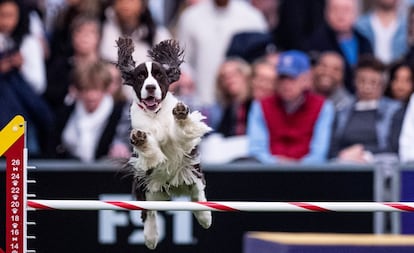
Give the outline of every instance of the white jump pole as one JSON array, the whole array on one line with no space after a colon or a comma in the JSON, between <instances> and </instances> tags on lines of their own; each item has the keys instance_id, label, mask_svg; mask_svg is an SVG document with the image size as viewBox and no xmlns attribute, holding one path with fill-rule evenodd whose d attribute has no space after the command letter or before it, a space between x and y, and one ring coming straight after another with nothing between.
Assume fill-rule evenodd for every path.
<instances>
[{"instance_id":1,"label":"white jump pole","mask_svg":"<svg viewBox=\"0 0 414 253\"><path fill-rule=\"evenodd\" d=\"M375 212L379 211L386 212L414 212L414 202L237 202L233 201L205 202L164 201L109 201L87 200L38 200L32 199L27 201L28 210L148 210L171 211L202 211L207 210L211 211L232 212L236 212L240 211L247 212Z\"/></svg>"}]
</instances>

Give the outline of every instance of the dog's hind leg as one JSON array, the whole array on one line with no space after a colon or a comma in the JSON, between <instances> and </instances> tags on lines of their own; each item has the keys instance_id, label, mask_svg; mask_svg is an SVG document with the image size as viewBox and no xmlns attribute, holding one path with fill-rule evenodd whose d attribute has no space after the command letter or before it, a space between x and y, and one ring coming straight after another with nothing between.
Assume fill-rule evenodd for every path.
<instances>
[{"instance_id":1,"label":"dog's hind leg","mask_svg":"<svg viewBox=\"0 0 414 253\"><path fill-rule=\"evenodd\" d=\"M150 249L155 249L157 245L158 241L158 237L159 235L157 229L157 223L156 221L157 211L146 211L145 219L144 224L144 233L145 245Z\"/></svg>"},{"instance_id":2,"label":"dog's hind leg","mask_svg":"<svg viewBox=\"0 0 414 253\"><path fill-rule=\"evenodd\" d=\"M192 187L192 191L191 195L192 201L200 201L202 202L207 201L205 194L205 183L203 179L198 177ZM196 218L198 222L202 227L206 229L210 227L212 223L212 216L211 211L194 211L193 213Z\"/></svg>"},{"instance_id":3,"label":"dog's hind leg","mask_svg":"<svg viewBox=\"0 0 414 253\"><path fill-rule=\"evenodd\" d=\"M155 249L157 245L159 237L159 234L157 224L157 211L153 211L147 210L144 218L144 235L145 245L150 249ZM165 194L161 193L154 193L146 192L145 197L147 201L154 201L167 200L168 198L169 197Z\"/></svg>"}]
</instances>

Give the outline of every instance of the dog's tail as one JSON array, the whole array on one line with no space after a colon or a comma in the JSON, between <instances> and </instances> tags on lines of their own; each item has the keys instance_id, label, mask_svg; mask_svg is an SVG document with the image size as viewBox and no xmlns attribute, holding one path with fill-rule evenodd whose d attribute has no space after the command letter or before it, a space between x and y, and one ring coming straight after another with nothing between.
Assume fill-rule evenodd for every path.
<instances>
[{"instance_id":1,"label":"dog's tail","mask_svg":"<svg viewBox=\"0 0 414 253\"><path fill-rule=\"evenodd\" d=\"M179 43L175 40L171 39L162 41L153 47L152 49L148 50L148 54L151 59L161 64L166 70L168 78L170 83L177 81L180 77L181 72L180 71L180 65L184 62L183 57L184 59L184 51L180 48Z\"/></svg>"}]
</instances>

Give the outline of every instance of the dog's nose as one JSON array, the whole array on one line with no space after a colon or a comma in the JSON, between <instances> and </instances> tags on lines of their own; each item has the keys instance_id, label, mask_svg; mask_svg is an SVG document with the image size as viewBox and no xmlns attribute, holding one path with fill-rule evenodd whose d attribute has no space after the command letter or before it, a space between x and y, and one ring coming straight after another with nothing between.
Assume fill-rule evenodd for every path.
<instances>
[{"instance_id":1,"label":"dog's nose","mask_svg":"<svg viewBox=\"0 0 414 253\"><path fill-rule=\"evenodd\" d=\"M156 86L151 84L147 85L146 84L145 89L149 92L154 92L156 88Z\"/></svg>"}]
</instances>

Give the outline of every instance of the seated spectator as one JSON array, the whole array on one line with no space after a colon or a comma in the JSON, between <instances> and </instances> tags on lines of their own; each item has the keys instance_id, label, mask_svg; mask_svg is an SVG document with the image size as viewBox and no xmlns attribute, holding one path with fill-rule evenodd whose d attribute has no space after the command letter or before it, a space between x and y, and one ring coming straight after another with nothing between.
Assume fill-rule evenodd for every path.
<instances>
[{"instance_id":1,"label":"seated spectator","mask_svg":"<svg viewBox=\"0 0 414 253\"><path fill-rule=\"evenodd\" d=\"M277 73L275 67L277 65L270 61L266 58L260 58L253 63L252 68L252 95L254 99L259 100L265 97L273 95L275 91L275 84L277 77Z\"/></svg>"},{"instance_id":2,"label":"seated spectator","mask_svg":"<svg viewBox=\"0 0 414 253\"><path fill-rule=\"evenodd\" d=\"M43 142L48 133L53 122L53 116L44 100L41 97L45 87L44 66L42 48L39 41L36 37L29 33L29 19L20 1L12 0L5 0L0 2L0 111L0 129L4 127L16 114L22 114L27 122L27 144L30 157L42 157L45 146Z\"/></svg>"},{"instance_id":3,"label":"seated spectator","mask_svg":"<svg viewBox=\"0 0 414 253\"><path fill-rule=\"evenodd\" d=\"M405 112L401 130L401 133L399 137L399 153L400 161L404 163L410 163L414 162L414 141L413 143L414 135L414 95L411 95L410 99Z\"/></svg>"},{"instance_id":4,"label":"seated spectator","mask_svg":"<svg viewBox=\"0 0 414 253\"><path fill-rule=\"evenodd\" d=\"M368 56L361 57L355 71L355 80L356 96L352 104L337 112L335 120L331 142L330 157L335 158L339 161L348 162L368 163L373 161L373 155L388 152L394 152L390 148L390 144L391 122L395 114L401 107L399 102L383 96L385 85L384 75L385 67L381 62L372 56Z\"/></svg>"},{"instance_id":5,"label":"seated spectator","mask_svg":"<svg viewBox=\"0 0 414 253\"><path fill-rule=\"evenodd\" d=\"M411 95L414 90L414 70L412 66L407 62L403 61L399 61L391 65L389 72L389 81L385 91L385 95L393 99L400 101L404 104L408 104Z\"/></svg>"},{"instance_id":6,"label":"seated spectator","mask_svg":"<svg viewBox=\"0 0 414 253\"><path fill-rule=\"evenodd\" d=\"M37 94L41 95L44 91L46 87L46 77L44 60L43 55L43 48L40 42L36 36L30 33L29 28L30 25L28 13L20 1L14 0L5 0L0 3L1 7L0 44L0 48L2 60L0 66L0 71L4 73L16 68L21 73L23 77Z\"/></svg>"},{"instance_id":7,"label":"seated spectator","mask_svg":"<svg viewBox=\"0 0 414 253\"><path fill-rule=\"evenodd\" d=\"M336 110L339 110L351 103L352 100L351 95L344 87L344 74L345 64L343 58L338 53L334 52L323 52L319 57L313 70L313 91L329 99L333 102Z\"/></svg>"},{"instance_id":8,"label":"seated spectator","mask_svg":"<svg viewBox=\"0 0 414 253\"><path fill-rule=\"evenodd\" d=\"M389 74L389 81L387 87L385 91L385 95L391 98L402 102L402 106L395 114L393 118L392 123L390 138L391 142L391 149L398 152L399 148L399 137L401 133L402 124L404 119L405 112L411 96L414 90L414 71L409 63L402 61L397 62L391 66Z\"/></svg>"},{"instance_id":9,"label":"seated spectator","mask_svg":"<svg viewBox=\"0 0 414 253\"><path fill-rule=\"evenodd\" d=\"M372 47L369 41L355 29L353 27L356 21L358 13L358 0L326 0L325 15L326 24L321 25L311 36L309 40L305 42L304 46L305 50L311 53L316 54L326 51L333 51L339 53L345 60L345 87L352 92L354 91L353 82L353 69L358 61L359 55L369 53L373 53Z\"/></svg>"},{"instance_id":10,"label":"seated spectator","mask_svg":"<svg viewBox=\"0 0 414 253\"><path fill-rule=\"evenodd\" d=\"M69 42L73 51L70 55L60 54L62 55L55 55L48 65L47 74L47 88L44 96L50 107L54 109L55 113L61 109L61 107L73 102L73 98L68 94L70 82L70 74L75 66L89 64L98 60L99 56L98 50L100 38L100 25L99 20L92 16L85 16L81 15L76 17L70 25L70 35L71 41Z\"/></svg>"},{"instance_id":11,"label":"seated spectator","mask_svg":"<svg viewBox=\"0 0 414 253\"><path fill-rule=\"evenodd\" d=\"M226 162L243 157L247 157L247 145L246 132L247 118L252 100L251 91L251 69L249 64L240 58L229 58L221 64L217 77L216 88L217 103L206 110L207 122L209 126L213 128L213 133L203 140L203 158L205 162L219 161L219 157L223 158L222 162Z\"/></svg>"},{"instance_id":12,"label":"seated spectator","mask_svg":"<svg viewBox=\"0 0 414 253\"><path fill-rule=\"evenodd\" d=\"M326 160L329 148L329 140L332 124L334 117L334 108L332 103L308 90L310 86L311 78L310 60L306 54L300 51L293 51L281 52L277 68L278 78L276 82L276 92L271 96L258 101L253 102L248 118L248 122L247 133L249 141L249 151L252 156L261 162L266 163L276 163L299 162L303 163L322 162Z\"/></svg>"},{"instance_id":13,"label":"seated spectator","mask_svg":"<svg viewBox=\"0 0 414 253\"><path fill-rule=\"evenodd\" d=\"M115 103L112 95L108 93L108 88L111 82L111 76L105 63L101 62L95 62L87 64L76 66L73 71L73 92L77 98L74 105L64 107L60 114L55 131L50 137L51 141L49 145L49 156L55 158L69 158L78 159L84 162L91 162L108 156L110 147L113 142L117 127L119 123L126 104L124 101ZM129 146L129 143L124 144Z\"/></svg>"},{"instance_id":14,"label":"seated spectator","mask_svg":"<svg viewBox=\"0 0 414 253\"><path fill-rule=\"evenodd\" d=\"M242 135L246 134L246 130L247 114L249 110L252 99L251 94L251 69L249 64L240 58L229 58L219 67L219 71L217 77L216 90L217 104L213 105L208 113L209 121L208 119L209 125L213 128L215 132L219 133L226 137L237 135Z\"/></svg>"},{"instance_id":15,"label":"seated spectator","mask_svg":"<svg viewBox=\"0 0 414 253\"><path fill-rule=\"evenodd\" d=\"M71 25L78 16L90 16L96 18L100 20L102 15L103 1L91 0L84 0L78 1L68 0L64 0L63 7L57 8L55 16L51 18L49 32L50 41L51 61L56 57L69 57L73 54L72 41L72 29ZM47 7L50 8L49 4Z\"/></svg>"},{"instance_id":16,"label":"seated spectator","mask_svg":"<svg viewBox=\"0 0 414 253\"><path fill-rule=\"evenodd\" d=\"M402 1L398 0L374 0L370 11L359 18L356 24L356 29L368 39L373 47L374 55L385 64L388 64L403 57L407 51L407 19L400 9Z\"/></svg>"}]
</instances>

